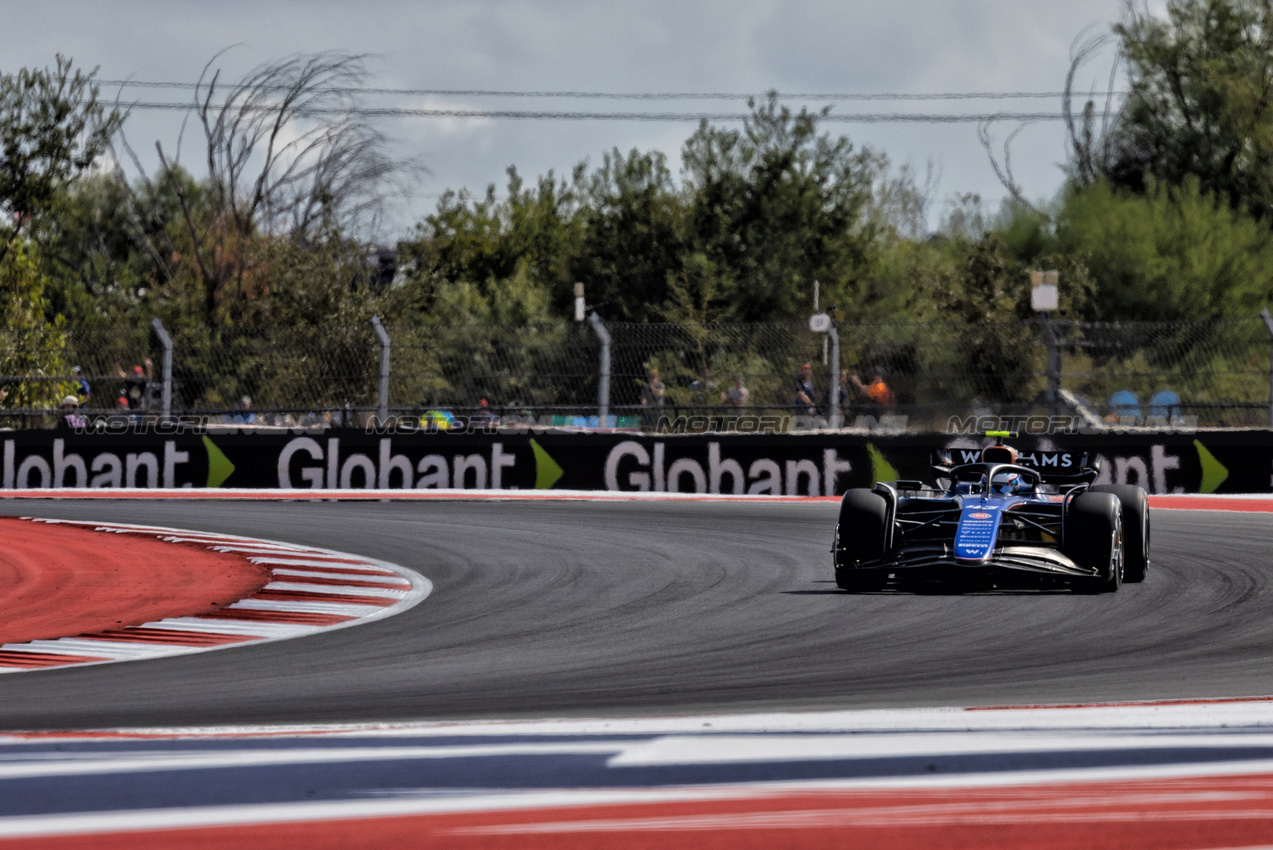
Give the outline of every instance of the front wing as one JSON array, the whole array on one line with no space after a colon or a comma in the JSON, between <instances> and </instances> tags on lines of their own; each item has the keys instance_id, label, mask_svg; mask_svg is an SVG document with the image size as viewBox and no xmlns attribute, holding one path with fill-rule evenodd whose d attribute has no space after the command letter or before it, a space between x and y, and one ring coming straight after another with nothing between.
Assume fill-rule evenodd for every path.
<instances>
[{"instance_id":1,"label":"front wing","mask_svg":"<svg viewBox=\"0 0 1273 850\"><path fill-rule=\"evenodd\" d=\"M925 541L902 546L887 553L883 558L861 562L849 569L902 571L931 574L935 577L955 578L962 575L970 577L990 571L1006 570L1068 578L1073 577L1098 577L1094 570L1079 566L1057 549L1044 546L1009 544L998 547L989 559L976 563L960 561L955 558L953 542Z\"/></svg>"}]
</instances>

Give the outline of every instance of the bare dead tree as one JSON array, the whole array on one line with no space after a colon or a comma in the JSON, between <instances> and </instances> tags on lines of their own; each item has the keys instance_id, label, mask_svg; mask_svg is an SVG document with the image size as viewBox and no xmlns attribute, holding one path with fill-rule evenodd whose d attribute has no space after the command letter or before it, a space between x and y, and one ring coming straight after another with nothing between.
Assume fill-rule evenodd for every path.
<instances>
[{"instance_id":1,"label":"bare dead tree","mask_svg":"<svg viewBox=\"0 0 1273 850\"><path fill-rule=\"evenodd\" d=\"M160 169L150 177L124 137L119 141L140 178L141 194L131 187L121 167L120 175L135 206L134 224L146 238L148 252L170 273L165 257L188 253L202 282L208 321L215 321L216 308L228 286L241 292L251 264L254 239L287 236L310 244L332 231L351 236L370 233L378 224L388 198L404 190L420 168L412 161L396 160L388 154L388 138L358 117L356 95L367 79L364 56L324 53L292 57L259 67L234 84L224 84L214 66L221 54L207 64L199 80L173 156L156 141ZM183 137L191 118L204 135L206 180L196 193L185 179L179 159ZM174 245L167 231L144 226L166 189L175 196L187 246Z\"/></svg>"},{"instance_id":2,"label":"bare dead tree","mask_svg":"<svg viewBox=\"0 0 1273 850\"><path fill-rule=\"evenodd\" d=\"M1028 209L1038 212L1036 208L1027 200L1012 172L1010 146L1017 136L1028 126L1030 122L1022 123L1007 136L1002 147L1002 163L994 151L994 144L990 134L990 128L994 120L993 118L978 124L978 139L988 155L993 170L997 178L1015 201Z\"/></svg>"},{"instance_id":3,"label":"bare dead tree","mask_svg":"<svg viewBox=\"0 0 1273 850\"><path fill-rule=\"evenodd\" d=\"M1089 37L1089 27L1082 31L1072 44L1062 103L1062 116L1066 126L1067 143L1071 151L1071 162L1067 165L1071 175L1080 185L1090 185L1103 173L1111 157L1111 148L1118 116L1115 110L1115 83L1121 51L1116 53L1108 78L1098 131L1096 125L1095 91L1090 91L1080 116L1076 116L1073 106L1076 78L1080 70L1114 39L1109 33ZM1021 124L1008 135L1002 146L1002 158L996 153L990 131L994 118L978 125L978 139L986 152L996 176L1015 201L1032 210L1036 209L1025 197L1012 172L1011 159L1011 143L1029 124Z\"/></svg>"},{"instance_id":4,"label":"bare dead tree","mask_svg":"<svg viewBox=\"0 0 1273 850\"><path fill-rule=\"evenodd\" d=\"M895 172L889 168L886 157L880 157L878 175L874 183L871 216L903 237L913 239L923 238L927 234L929 216L941 182L941 169L931 159L927 161L924 175L921 181L917 170L909 163L904 163Z\"/></svg>"},{"instance_id":5,"label":"bare dead tree","mask_svg":"<svg viewBox=\"0 0 1273 850\"><path fill-rule=\"evenodd\" d=\"M1116 76L1122 50L1116 51L1109 73L1101 116L1099 132L1096 128L1095 109L1095 91L1089 91L1080 116L1076 116L1073 106L1075 79L1080 69L1113 40L1109 33L1084 38L1091 28L1081 31L1072 44L1070 54L1070 67L1066 77L1062 106L1068 145L1071 151L1069 170L1073 179L1083 186L1090 185L1103 174L1110 160L1113 132L1118 116L1114 109Z\"/></svg>"}]
</instances>

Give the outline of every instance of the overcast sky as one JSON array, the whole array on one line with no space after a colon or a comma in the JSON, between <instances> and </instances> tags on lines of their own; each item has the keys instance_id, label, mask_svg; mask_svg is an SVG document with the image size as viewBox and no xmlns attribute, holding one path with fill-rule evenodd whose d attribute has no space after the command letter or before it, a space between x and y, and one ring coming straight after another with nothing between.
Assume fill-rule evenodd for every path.
<instances>
[{"instance_id":1,"label":"overcast sky","mask_svg":"<svg viewBox=\"0 0 1273 850\"><path fill-rule=\"evenodd\" d=\"M232 79L259 64L294 54L329 50L371 54L372 85L399 89L580 90L611 92L836 92L891 93L1058 91L1063 87L1072 42L1086 27L1105 33L1121 13L1122 0L923 0L788 2L757 0L692 0L598 3L533 0L522 2L390 2L117 0L7 3L0 45L4 71L51 64L58 52L110 79L193 81L214 53L233 45L218 63ZM380 125L406 155L417 156L430 170L391 222L389 237L405 234L445 189L503 187L509 164L529 178L553 169L559 174L614 147L663 150L678 167L680 147L695 123L428 118L393 118ZM826 126L922 171L930 160L941 171L940 198L973 191L994 202L1005 194L977 140L976 124L849 124ZM490 109L743 111L744 102L633 102L429 96L391 101L400 106ZM1034 123L1018 136L1012 148L1015 171L1028 197L1050 198L1060 186L1064 146L1063 126L1055 121ZM1058 111L1060 100L835 103L834 113ZM150 152L156 139L173 146L179 120L170 113L138 112L126 125L133 146ZM1109 50L1087 68L1081 85L1102 87L1114 55ZM994 131L1001 141L1016 125L1001 122ZM183 161L192 167L199 161L188 144ZM129 94L156 100L155 92Z\"/></svg>"}]
</instances>

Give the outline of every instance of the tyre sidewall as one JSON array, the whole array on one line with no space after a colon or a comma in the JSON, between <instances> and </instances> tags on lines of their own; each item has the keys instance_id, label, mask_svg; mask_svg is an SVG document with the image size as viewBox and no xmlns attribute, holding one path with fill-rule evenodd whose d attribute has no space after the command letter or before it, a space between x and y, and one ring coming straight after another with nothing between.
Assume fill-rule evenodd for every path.
<instances>
[{"instance_id":1,"label":"tyre sidewall","mask_svg":"<svg viewBox=\"0 0 1273 850\"><path fill-rule=\"evenodd\" d=\"M1144 489L1136 485L1097 485L1088 489L1087 493L1105 493L1113 495L1119 500L1122 512L1124 543L1124 581L1130 583L1144 581L1150 561L1150 515L1147 495Z\"/></svg>"},{"instance_id":2,"label":"tyre sidewall","mask_svg":"<svg viewBox=\"0 0 1273 850\"><path fill-rule=\"evenodd\" d=\"M848 490L842 499L837 527L834 556L836 584L844 590L872 590L881 588L887 579L887 572L882 570L863 570L856 567L859 562L878 559L884 555L887 541L888 505L883 497L869 490L859 488Z\"/></svg>"},{"instance_id":3,"label":"tyre sidewall","mask_svg":"<svg viewBox=\"0 0 1273 850\"><path fill-rule=\"evenodd\" d=\"M1094 571L1095 576L1078 580L1076 588L1107 592L1116 591L1121 584L1124 570L1124 548L1121 503L1115 494L1083 492L1070 502L1063 526L1063 552L1078 565Z\"/></svg>"}]
</instances>

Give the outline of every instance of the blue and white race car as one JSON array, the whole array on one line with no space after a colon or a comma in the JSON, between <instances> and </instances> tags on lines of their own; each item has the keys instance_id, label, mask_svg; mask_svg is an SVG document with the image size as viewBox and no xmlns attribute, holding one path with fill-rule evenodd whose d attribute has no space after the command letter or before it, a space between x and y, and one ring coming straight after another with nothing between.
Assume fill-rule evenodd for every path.
<instances>
[{"instance_id":1,"label":"blue and white race car","mask_svg":"<svg viewBox=\"0 0 1273 850\"><path fill-rule=\"evenodd\" d=\"M1099 458L1075 454L1069 470L1063 472L1056 453L1031 453L1029 465L1019 459L1017 450L1002 443L1011 432L988 432L997 442L982 449L974 462L952 464L949 452L938 453L931 471L939 486L925 487L921 482L900 480L892 486L879 482L871 489L850 489L842 499L832 550L837 586L848 591L882 590L889 581L930 580L998 587L1063 583L1078 592L1114 592L1125 582L1143 582L1149 564L1150 522L1147 495L1138 485L1093 485L1099 473Z\"/></svg>"}]
</instances>

